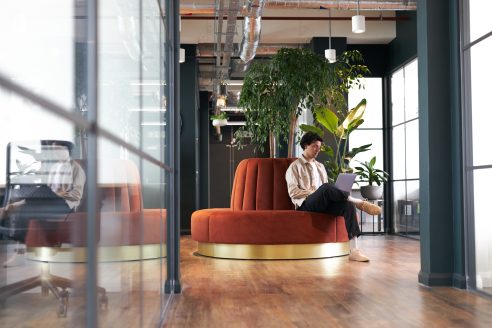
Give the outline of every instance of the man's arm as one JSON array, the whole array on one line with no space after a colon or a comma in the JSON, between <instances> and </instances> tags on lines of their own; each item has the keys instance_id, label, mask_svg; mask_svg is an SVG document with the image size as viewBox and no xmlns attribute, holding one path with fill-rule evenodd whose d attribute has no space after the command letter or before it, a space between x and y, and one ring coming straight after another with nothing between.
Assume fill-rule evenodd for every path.
<instances>
[{"instance_id":1,"label":"man's arm","mask_svg":"<svg viewBox=\"0 0 492 328\"><path fill-rule=\"evenodd\" d=\"M79 201L82 199L83 195L83 191L86 179L85 173L84 172L82 168L77 166L74 166L73 175L73 185L72 189L69 190L58 195L61 197L67 200L72 201ZM75 165L77 164L72 164Z\"/></svg>"}]
</instances>

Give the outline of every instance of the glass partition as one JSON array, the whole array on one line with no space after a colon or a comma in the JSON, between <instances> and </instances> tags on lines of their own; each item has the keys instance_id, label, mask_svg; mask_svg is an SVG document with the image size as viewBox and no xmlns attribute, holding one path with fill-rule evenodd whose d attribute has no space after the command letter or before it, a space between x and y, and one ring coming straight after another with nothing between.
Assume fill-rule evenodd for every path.
<instances>
[{"instance_id":1,"label":"glass partition","mask_svg":"<svg viewBox=\"0 0 492 328\"><path fill-rule=\"evenodd\" d=\"M21 3L10 1L0 3L0 38L8 51L0 50L0 218L0 318L2 326L9 327L44 325L58 327L109 326L146 327L159 325L170 298L164 291L168 262L166 233L172 207L169 202L172 170L170 148L165 146L173 141L166 124L173 119L173 110L167 110L166 97L172 91L165 77L169 69L165 54L167 49L164 10L165 3L154 0L133 1L119 0L91 1L69 1L53 0L40 2L27 0ZM97 53L93 52L88 37L88 24L97 19L98 24ZM97 85L97 104L91 103L90 92ZM99 11L97 17L87 9L96 4Z\"/></svg>"}]
</instances>

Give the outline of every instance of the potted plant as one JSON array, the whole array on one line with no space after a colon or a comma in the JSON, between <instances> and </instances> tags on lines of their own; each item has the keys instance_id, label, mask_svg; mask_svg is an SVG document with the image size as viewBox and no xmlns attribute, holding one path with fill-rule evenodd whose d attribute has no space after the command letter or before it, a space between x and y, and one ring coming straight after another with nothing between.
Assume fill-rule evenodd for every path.
<instances>
[{"instance_id":1,"label":"potted plant","mask_svg":"<svg viewBox=\"0 0 492 328\"><path fill-rule=\"evenodd\" d=\"M383 183L387 182L389 174L382 170L375 167L376 160L376 156L373 156L369 162L363 162L357 161L362 165L355 167L355 173L358 177L357 182L366 182L369 184L360 188L362 197L372 200L379 199L382 197L383 191Z\"/></svg>"},{"instance_id":2,"label":"potted plant","mask_svg":"<svg viewBox=\"0 0 492 328\"><path fill-rule=\"evenodd\" d=\"M335 112L327 108L319 108L314 111L314 117L317 125L301 125L300 129L305 132L313 132L321 136L325 134L323 129L329 133L333 138L332 143L333 147L327 144L329 143L324 144L321 150L326 156L329 159L324 163L327 169L328 177L330 182L334 182L340 173L348 173L354 171L350 166L351 160L359 153L366 151L370 149L371 144L368 144L350 149L348 147L348 139L350 134L361 125L364 121L362 117L365 111L366 105L366 99L362 99L358 105L347 112L340 120Z\"/></svg>"},{"instance_id":3,"label":"potted plant","mask_svg":"<svg viewBox=\"0 0 492 328\"><path fill-rule=\"evenodd\" d=\"M228 116L226 112L218 112L220 113L211 116L210 118L212 121L212 125L216 127L224 126L227 125L228 121Z\"/></svg>"}]
</instances>

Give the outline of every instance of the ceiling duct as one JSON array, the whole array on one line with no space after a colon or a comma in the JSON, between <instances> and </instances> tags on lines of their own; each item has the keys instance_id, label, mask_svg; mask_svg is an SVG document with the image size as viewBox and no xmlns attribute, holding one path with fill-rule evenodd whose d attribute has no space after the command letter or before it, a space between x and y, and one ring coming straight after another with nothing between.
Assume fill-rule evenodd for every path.
<instances>
[{"instance_id":1,"label":"ceiling duct","mask_svg":"<svg viewBox=\"0 0 492 328\"><path fill-rule=\"evenodd\" d=\"M349 0L330 0L332 1L324 0L316 1L282 0L284 1L269 0L266 7L279 9L286 8L320 9L321 8L327 9L348 10L357 10L357 1ZM381 10L388 11L411 10L416 10L417 6L417 0L368 0L370 1L361 0L359 6L360 10Z\"/></svg>"},{"instance_id":2,"label":"ceiling duct","mask_svg":"<svg viewBox=\"0 0 492 328\"><path fill-rule=\"evenodd\" d=\"M270 0L265 3L265 8L272 9L284 9L288 8L311 9L330 8L340 10L357 10L357 2L352 0L326 0L314 1L306 0L302 1L298 0L284 0L282 1ZM361 0L360 5L361 10L394 11L417 10L417 1L415 0ZM189 2L191 3L181 3L180 8L181 15L208 14L214 14L215 8L213 3L207 4L196 4ZM248 1L252 3L256 1Z\"/></svg>"},{"instance_id":3,"label":"ceiling duct","mask_svg":"<svg viewBox=\"0 0 492 328\"><path fill-rule=\"evenodd\" d=\"M240 49L240 58L246 63L253 59L255 55L258 45L260 37L261 29L261 15L265 4L265 0L249 0L246 6L246 13L244 18L243 37Z\"/></svg>"}]
</instances>

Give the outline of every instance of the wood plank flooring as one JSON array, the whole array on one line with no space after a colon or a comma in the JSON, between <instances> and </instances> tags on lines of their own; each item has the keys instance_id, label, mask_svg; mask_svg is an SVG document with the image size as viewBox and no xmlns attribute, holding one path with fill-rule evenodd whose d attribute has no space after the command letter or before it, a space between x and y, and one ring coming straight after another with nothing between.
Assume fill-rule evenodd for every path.
<instances>
[{"instance_id":1,"label":"wood plank flooring","mask_svg":"<svg viewBox=\"0 0 492 328\"><path fill-rule=\"evenodd\" d=\"M359 245L371 259L370 263L349 262L347 257L317 260L265 261L214 259L192 255L197 244L185 236L181 244L183 293L177 296L169 311L165 327L492 327L492 300L469 292L452 288L427 288L418 284L417 277L420 266L418 241L392 236L363 236Z\"/></svg>"}]
</instances>

